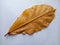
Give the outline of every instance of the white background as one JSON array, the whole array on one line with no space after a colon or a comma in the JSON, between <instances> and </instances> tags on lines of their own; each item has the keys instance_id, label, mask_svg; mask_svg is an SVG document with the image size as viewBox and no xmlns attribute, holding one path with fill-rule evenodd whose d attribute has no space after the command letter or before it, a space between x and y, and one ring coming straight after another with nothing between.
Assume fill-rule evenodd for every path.
<instances>
[{"instance_id":1,"label":"white background","mask_svg":"<svg viewBox=\"0 0 60 45\"><path fill-rule=\"evenodd\" d=\"M60 22L59 23L60 19L60 1L59 3L60 0L0 0L0 45L59 45L59 35L60 37L59 32L60 32L59 28ZM22 12L23 10L32 6L32 5L36 5L37 4L48 4L52 6L56 9L55 18L54 19L48 27L49 28L43 29L43 30L39 32L34 34L35 35L28 36L30 35L24 35L20 34L15 36L10 36L4 37L4 36L8 31L10 27L16 19Z\"/></svg>"}]
</instances>

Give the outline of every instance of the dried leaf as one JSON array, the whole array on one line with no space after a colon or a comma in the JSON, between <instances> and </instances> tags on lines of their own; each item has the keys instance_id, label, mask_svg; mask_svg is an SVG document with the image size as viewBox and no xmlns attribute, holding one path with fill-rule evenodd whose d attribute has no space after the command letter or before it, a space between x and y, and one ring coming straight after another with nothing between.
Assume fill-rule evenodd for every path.
<instances>
[{"instance_id":1,"label":"dried leaf","mask_svg":"<svg viewBox=\"0 0 60 45\"><path fill-rule=\"evenodd\" d=\"M40 5L36 5L28 9L27 9L24 11L23 12L21 15L21 17L20 15L11 27L8 33L9 34L13 35L18 34L30 34L30 35L36 32L40 31L48 26L50 23L54 18L55 14L53 13L55 13L55 9L52 7L48 5L44 4Z\"/></svg>"}]
</instances>

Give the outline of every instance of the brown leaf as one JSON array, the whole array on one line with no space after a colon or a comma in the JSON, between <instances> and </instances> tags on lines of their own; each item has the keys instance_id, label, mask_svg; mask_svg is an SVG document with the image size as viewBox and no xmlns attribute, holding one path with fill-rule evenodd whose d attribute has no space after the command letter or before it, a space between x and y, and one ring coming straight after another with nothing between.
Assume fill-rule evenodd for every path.
<instances>
[{"instance_id":1,"label":"brown leaf","mask_svg":"<svg viewBox=\"0 0 60 45\"><path fill-rule=\"evenodd\" d=\"M23 12L21 15L22 16L19 16L15 22L14 22L9 31L8 34L14 35L17 34L30 34L30 35L36 32L40 31L48 26L53 19L55 15L54 12L55 14L55 9L52 7L48 5L44 4L40 5L36 5L28 9L27 9L24 11Z\"/></svg>"}]
</instances>

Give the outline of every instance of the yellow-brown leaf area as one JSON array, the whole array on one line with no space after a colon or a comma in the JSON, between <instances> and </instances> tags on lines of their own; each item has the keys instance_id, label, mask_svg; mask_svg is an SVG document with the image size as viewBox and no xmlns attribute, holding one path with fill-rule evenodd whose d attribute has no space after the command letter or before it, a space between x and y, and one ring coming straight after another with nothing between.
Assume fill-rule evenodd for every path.
<instances>
[{"instance_id":1,"label":"yellow-brown leaf area","mask_svg":"<svg viewBox=\"0 0 60 45\"><path fill-rule=\"evenodd\" d=\"M52 6L44 4L40 4L42 5L38 5L32 6L32 7L25 10L23 12L21 15L22 16L19 16L10 28L8 32L8 34L12 35L19 34L30 34L28 35L34 34L34 33L42 30L47 27L48 27L48 26L54 18L55 16L55 10Z\"/></svg>"}]
</instances>

